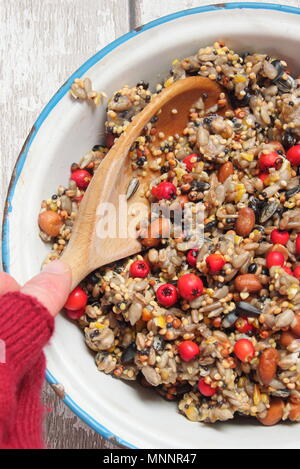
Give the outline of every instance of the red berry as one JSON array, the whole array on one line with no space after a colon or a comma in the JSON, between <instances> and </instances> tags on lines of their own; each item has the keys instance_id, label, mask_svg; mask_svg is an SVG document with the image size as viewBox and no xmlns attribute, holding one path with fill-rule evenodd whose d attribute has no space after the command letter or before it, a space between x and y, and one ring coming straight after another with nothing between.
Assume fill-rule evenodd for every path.
<instances>
[{"instance_id":1,"label":"red berry","mask_svg":"<svg viewBox=\"0 0 300 469\"><path fill-rule=\"evenodd\" d=\"M296 240L296 244L295 242L296 246L296 254L300 254L300 234L298 234Z\"/></svg>"},{"instance_id":2,"label":"red berry","mask_svg":"<svg viewBox=\"0 0 300 469\"><path fill-rule=\"evenodd\" d=\"M200 348L195 342L188 340L185 341L181 342L178 347L178 352L180 356L183 361L188 362L194 359L200 352Z\"/></svg>"},{"instance_id":3,"label":"red berry","mask_svg":"<svg viewBox=\"0 0 300 469\"><path fill-rule=\"evenodd\" d=\"M80 287L76 287L69 295L69 296L66 303L65 304L65 309L73 311L77 311L80 310L85 307L87 303L88 297L84 290Z\"/></svg>"},{"instance_id":4,"label":"red berry","mask_svg":"<svg viewBox=\"0 0 300 469\"><path fill-rule=\"evenodd\" d=\"M286 245L289 239L289 233L285 231L282 231L275 229L271 232L271 240L273 244L279 244Z\"/></svg>"},{"instance_id":5,"label":"red berry","mask_svg":"<svg viewBox=\"0 0 300 469\"><path fill-rule=\"evenodd\" d=\"M269 269L273 266L283 266L285 262L285 259L282 253L278 251L271 251L267 254L266 259L266 264L268 269Z\"/></svg>"},{"instance_id":6,"label":"red berry","mask_svg":"<svg viewBox=\"0 0 300 469\"><path fill-rule=\"evenodd\" d=\"M261 172L263 173L260 173L258 177L260 178L263 183L265 180L269 175L269 173L265 172Z\"/></svg>"},{"instance_id":7,"label":"red berry","mask_svg":"<svg viewBox=\"0 0 300 469\"><path fill-rule=\"evenodd\" d=\"M196 154L191 154L189 155L183 159L184 164L185 163L187 171L191 172L193 168L194 168L198 161L200 161L200 156Z\"/></svg>"},{"instance_id":8,"label":"red berry","mask_svg":"<svg viewBox=\"0 0 300 469\"><path fill-rule=\"evenodd\" d=\"M116 136L112 133L107 133L105 137L105 143L106 147L110 149L114 144L114 142L116 138Z\"/></svg>"},{"instance_id":9,"label":"red berry","mask_svg":"<svg viewBox=\"0 0 300 469\"><path fill-rule=\"evenodd\" d=\"M300 280L300 266L298 266L294 269L293 274L296 278Z\"/></svg>"},{"instance_id":10,"label":"red berry","mask_svg":"<svg viewBox=\"0 0 300 469\"><path fill-rule=\"evenodd\" d=\"M293 275L293 274L292 270L288 267L286 266L281 267L285 270L285 272L289 274L289 275Z\"/></svg>"},{"instance_id":11,"label":"red berry","mask_svg":"<svg viewBox=\"0 0 300 469\"><path fill-rule=\"evenodd\" d=\"M83 198L84 195L82 193L80 196L72 198L72 200L78 203L79 204Z\"/></svg>"},{"instance_id":12,"label":"red berry","mask_svg":"<svg viewBox=\"0 0 300 469\"><path fill-rule=\"evenodd\" d=\"M283 160L277 152L273 152L266 154L262 153L259 157L259 165L261 170L265 172L267 169L272 168L278 169L281 167Z\"/></svg>"},{"instance_id":13,"label":"red berry","mask_svg":"<svg viewBox=\"0 0 300 469\"><path fill-rule=\"evenodd\" d=\"M149 274L150 270L149 264L145 261L143 260L137 260L133 262L130 267L130 273L131 277L136 278L145 278Z\"/></svg>"},{"instance_id":14,"label":"red berry","mask_svg":"<svg viewBox=\"0 0 300 469\"><path fill-rule=\"evenodd\" d=\"M178 298L178 294L177 290L175 286L171 284L164 284L159 287L156 292L156 296L158 301L160 305L167 307L167 308L172 306L177 302Z\"/></svg>"},{"instance_id":15,"label":"red berry","mask_svg":"<svg viewBox=\"0 0 300 469\"><path fill-rule=\"evenodd\" d=\"M286 155L291 164L295 166L300 166L300 145L295 145L288 150L287 155Z\"/></svg>"},{"instance_id":16,"label":"red berry","mask_svg":"<svg viewBox=\"0 0 300 469\"><path fill-rule=\"evenodd\" d=\"M187 261L188 263L191 267L195 267L197 262L197 258L199 251L198 249L193 249L189 250L186 257L187 257Z\"/></svg>"},{"instance_id":17,"label":"red berry","mask_svg":"<svg viewBox=\"0 0 300 469\"><path fill-rule=\"evenodd\" d=\"M198 297L202 294L203 290L203 283L201 279L194 274L184 274L178 281L178 287L180 295L185 299L189 301L191 301Z\"/></svg>"},{"instance_id":18,"label":"red berry","mask_svg":"<svg viewBox=\"0 0 300 469\"><path fill-rule=\"evenodd\" d=\"M210 254L206 259L206 263L208 266L211 273L215 273L221 271L224 266L226 262L222 255L218 254Z\"/></svg>"},{"instance_id":19,"label":"red berry","mask_svg":"<svg viewBox=\"0 0 300 469\"><path fill-rule=\"evenodd\" d=\"M165 181L160 183L156 186L152 188L151 192L153 196L160 200L164 199L169 200L175 197L176 193L176 189L175 185L169 182Z\"/></svg>"},{"instance_id":20,"label":"red berry","mask_svg":"<svg viewBox=\"0 0 300 469\"><path fill-rule=\"evenodd\" d=\"M237 358L241 361L245 363L251 361L255 354L255 349L251 341L247 339L240 339L235 343L234 348L234 352Z\"/></svg>"},{"instance_id":21,"label":"red berry","mask_svg":"<svg viewBox=\"0 0 300 469\"><path fill-rule=\"evenodd\" d=\"M86 189L88 186L92 178L92 175L87 171L83 169L78 169L71 173L71 179L76 182L77 187L82 190Z\"/></svg>"},{"instance_id":22,"label":"red berry","mask_svg":"<svg viewBox=\"0 0 300 469\"><path fill-rule=\"evenodd\" d=\"M246 334L253 331L254 330L254 326L250 323L249 322L247 317L239 317L235 323L236 330L237 329L240 333L244 333Z\"/></svg>"},{"instance_id":23,"label":"red berry","mask_svg":"<svg viewBox=\"0 0 300 469\"><path fill-rule=\"evenodd\" d=\"M204 378L201 378L198 383L198 388L201 394L206 397L211 397L217 392L217 388L213 388L208 384L205 382Z\"/></svg>"},{"instance_id":24,"label":"red berry","mask_svg":"<svg viewBox=\"0 0 300 469\"><path fill-rule=\"evenodd\" d=\"M85 308L83 308L78 310L72 311L74 310L65 309L65 311L68 317L73 320L78 320L85 312Z\"/></svg>"}]
</instances>

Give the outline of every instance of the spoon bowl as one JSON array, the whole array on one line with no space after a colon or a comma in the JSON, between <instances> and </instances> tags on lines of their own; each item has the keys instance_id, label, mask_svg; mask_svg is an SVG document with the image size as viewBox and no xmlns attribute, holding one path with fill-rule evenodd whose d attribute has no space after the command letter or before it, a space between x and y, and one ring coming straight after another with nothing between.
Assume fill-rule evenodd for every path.
<instances>
[{"instance_id":1,"label":"spoon bowl","mask_svg":"<svg viewBox=\"0 0 300 469\"><path fill-rule=\"evenodd\" d=\"M135 174L128 154L131 147L152 117L158 113L157 132L162 132L166 135L182 134L187 122L190 108L201 98L205 104L205 108L209 109L214 105L218 110L218 102L222 102L219 114L224 113L229 106L226 99L220 99L223 90L217 83L207 78L197 76L187 78L177 81L157 95L152 100L139 114L135 116L125 131L117 140L97 169L80 205L79 211L74 225L70 241L62 256L62 260L68 264L72 271L72 289L76 286L80 281L97 268L137 253L141 251L142 246L137 237L137 228L141 218L145 218L150 208L145 192L153 175L149 173L141 179L138 189L124 207L121 202L126 202L126 194L128 186ZM124 231L125 226L130 226L130 238ZM136 211L137 204L139 208L137 216ZM106 222L106 230L102 229Z\"/></svg>"}]
</instances>

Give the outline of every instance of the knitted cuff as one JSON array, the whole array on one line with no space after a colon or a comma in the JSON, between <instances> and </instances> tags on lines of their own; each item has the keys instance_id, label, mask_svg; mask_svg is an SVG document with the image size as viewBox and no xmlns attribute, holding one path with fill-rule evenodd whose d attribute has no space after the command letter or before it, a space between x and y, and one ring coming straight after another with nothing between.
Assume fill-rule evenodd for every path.
<instances>
[{"instance_id":1,"label":"knitted cuff","mask_svg":"<svg viewBox=\"0 0 300 469\"><path fill-rule=\"evenodd\" d=\"M39 301L32 297L18 292L4 294L1 298L0 313L0 333L1 349L5 351L5 361L14 371L17 379L22 378L32 365L36 362L40 355L43 348L49 340L54 330L54 318L50 315L48 311Z\"/></svg>"}]
</instances>

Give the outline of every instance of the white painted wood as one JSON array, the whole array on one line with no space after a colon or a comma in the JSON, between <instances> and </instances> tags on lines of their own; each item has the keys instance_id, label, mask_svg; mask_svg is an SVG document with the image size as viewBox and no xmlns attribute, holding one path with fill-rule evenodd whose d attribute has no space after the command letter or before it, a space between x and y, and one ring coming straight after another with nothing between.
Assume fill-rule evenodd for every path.
<instances>
[{"instance_id":1,"label":"white painted wood","mask_svg":"<svg viewBox=\"0 0 300 469\"><path fill-rule=\"evenodd\" d=\"M0 51L0 126L0 219L2 219L2 210L13 166L25 139L38 115L51 97L70 75L74 71L87 59L108 43L129 30L129 0L0 0L0 22L1 28ZM106 441L88 427L68 409L54 393L48 384L45 384L43 399L47 407L53 410L47 414L45 425L46 444L52 448L114 448L114 444Z\"/></svg>"},{"instance_id":2,"label":"white painted wood","mask_svg":"<svg viewBox=\"0 0 300 469\"><path fill-rule=\"evenodd\" d=\"M144 24L157 18L177 11L195 7L205 5L222 3L222 0L215 0L211 1L207 0L170 0L163 2L160 0L136 0L136 26ZM283 0L279 1L271 0L261 0L267 3L280 3L286 5L300 7L300 0ZM247 0L240 0L240 3L246 3Z\"/></svg>"}]
</instances>

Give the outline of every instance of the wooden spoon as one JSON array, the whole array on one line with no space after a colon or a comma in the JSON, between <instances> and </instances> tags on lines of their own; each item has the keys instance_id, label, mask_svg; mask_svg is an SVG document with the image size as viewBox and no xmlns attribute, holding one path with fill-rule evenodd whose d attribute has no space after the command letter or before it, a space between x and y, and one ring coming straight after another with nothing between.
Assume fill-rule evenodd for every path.
<instances>
[{"instance_id":1,"label":"wooden spoon","mask_svg":"<svg viewBox=\"0 0 300 469\"><path fill-rule=\"evenodd\" d=\"M152 100L132 121L125 131L117 140L96 171L81 202L70 240L62 256L62 260L72 268L72 289L90 273L97 268L140 252L142 247L136 236L128 237L125 232L125 237L120 236L118 228L130 226L135 228L138 223L139 218L135 212L137 202L143 214L142 219L149 211L149 204L144 195L154 174L152 173L141 179L137 192L127 201L128 213L125 206L119 206L119 197L123 196L124 203L128 186L134 175L131 160L128 155L131 146L142 132L145 126L155 114L161 111L157 123L157 131L163 131L165 135L181 134L188 120L189 109L204 95L206 109L216 104L223 90L217 83L202 77L190 77L176 82L157 95ZM103 212L104 203L111 204L115 209L114 213ZM100 228L106 219L107 234L99 236ZM217 113L221 114L226 111L229 107L227 102ZM119 233L113 233L115 225ZM178 114L172 113L173 108L177 110Z\"/></svg>"}]
</instances>

